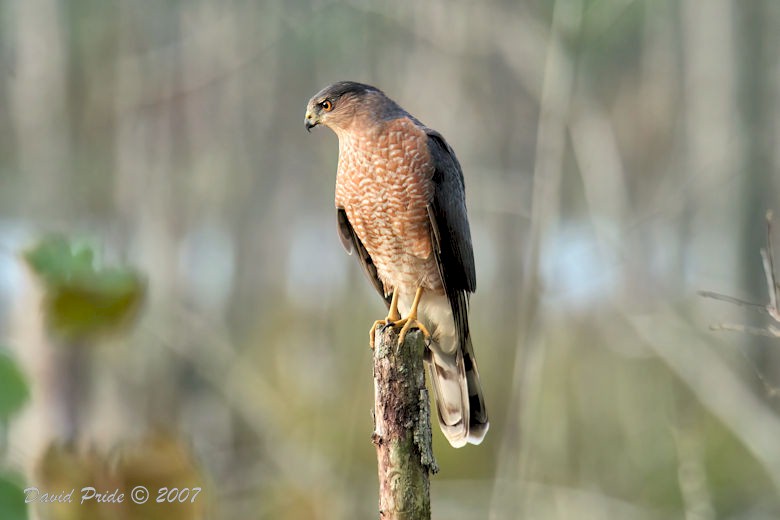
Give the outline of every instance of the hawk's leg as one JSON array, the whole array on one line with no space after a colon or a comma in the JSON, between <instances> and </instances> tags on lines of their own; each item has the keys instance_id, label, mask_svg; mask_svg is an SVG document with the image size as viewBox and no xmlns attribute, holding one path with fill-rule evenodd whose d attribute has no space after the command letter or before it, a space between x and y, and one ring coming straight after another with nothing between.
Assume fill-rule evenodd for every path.
<instances>
[{"instance_id":1,"label":"hawk's leg","mask_svg":"<svg viewBox=\"0 0 780 520\"><path fill-rule=\"evenodd\" d=\"M417 309L423 293L423 287L418 287L412 304L407 317L399 320L392 324L395 326L403 325L399 334L399 345L403 343L406 335L411 328L418 328L423 334L427 344L431 339L431 334L423 324L417 318Z\"/></svg>"},{"instance_id":2,"label":"hawk's leg","mask_svg":"<svg viewBox=\"0 0 780 520\"><path fill-rule=\"evenodd\" d=\"M382 320L376 320L369 331L370 339L370 345L372 349L374 348L375 332L378 326L382 326L395 325L399 322L401 318L397 308L398 300L398 291L394 289L388 314L386 318Z\"/></svg>"}]
</instances>

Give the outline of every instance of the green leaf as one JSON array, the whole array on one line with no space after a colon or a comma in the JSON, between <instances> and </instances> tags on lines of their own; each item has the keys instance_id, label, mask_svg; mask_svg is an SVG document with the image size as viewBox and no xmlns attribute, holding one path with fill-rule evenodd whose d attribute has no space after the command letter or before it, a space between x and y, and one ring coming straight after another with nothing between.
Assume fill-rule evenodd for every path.
<instances>
[{"instance_id":1,"label":"green leaf","mask_svg":"<svg viewBox=\"0 0 780 520\"><path fill-rule=\"evenodd\" d=\"M28 520L27 507L25 504L25 497L22 485L20 484L21 479L14 475L6 473L0 472L0 517L4 520Z\"/></svg>"},{"instance_id":2,"label":"green leaf","mask_svg":"<svg viewBox=\"0 0 780 520\"><path fill-rule=\"evenodd\" d=\"M93 263L94 257L92 250L85 246L77 247L72 247L68 240L62 235L51 235L40 241L35 247L24 253L24 258L35 273L41 277L47 285L54 286L67 283L75 278L87 276L95 272Z\"/></svg>"},{"instance_id":3,"label":"green leaf","mask_svg":"<svg viewBox=\"0 0 780 520\"><path fill-rule=\"evenodd\" d=\"M29 396L28 384L24 375L17 365L7 352L0 348L0 423L4 422L13 414L21 408Z\"/></svg>"},{"instance_id":4,"label":"green leaf","mask_svg":"<svg viewBox=\"0 0 780 520\"><path fill-rule=\"evenodd\" d=\"M86 245L75 245L62 235L53 235L45 238L23 255L27 263L43 282L46 293L44 304L44 311L48 327L53 334L71 343L90 342L100 336L123 331L136 316L145 295L145 285L140 275L134 270L124 267L96 267L96 256L92 248Z\"/></svg>"}]
</instances>

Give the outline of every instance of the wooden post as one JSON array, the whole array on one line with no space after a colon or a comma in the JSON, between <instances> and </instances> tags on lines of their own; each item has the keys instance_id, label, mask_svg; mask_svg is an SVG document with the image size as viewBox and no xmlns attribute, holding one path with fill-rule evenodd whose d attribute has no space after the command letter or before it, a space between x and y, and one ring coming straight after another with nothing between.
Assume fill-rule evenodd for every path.
<instances>
[{"instance_id":1,"label":"wooden post","mask_svg":"<svg viewBox=\"0 0 780 520\"><path fill-rule=\"evenodd\" d=\"M423 335L418 331L409 332L402 345L398 345L398 335L391 326L384 329L378 327L375 338L374 363L375 404L374 413L374 431L372 438L377 450L379 482L379 514L381 520L410 520L431 519L429 474L438 472L432 451L429 397L425 384L425 376L423 358L425 349Z\"/></svg>"}]
</instances>

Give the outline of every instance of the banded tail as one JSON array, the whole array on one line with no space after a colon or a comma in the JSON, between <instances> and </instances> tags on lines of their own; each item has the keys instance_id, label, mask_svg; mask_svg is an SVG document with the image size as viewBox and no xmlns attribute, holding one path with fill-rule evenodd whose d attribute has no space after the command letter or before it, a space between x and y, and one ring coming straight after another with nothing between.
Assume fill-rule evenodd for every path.
<instances>
[{"instance_id":1,"label":"banded tail","mask_svg":"<svg viewBox=\"0 0 780 520\"><path fill-rule=\"evenodd\" d=\"M489 428L489 423L477 366L470 338L448 352L434 340L426 352L425 362L428 369L439 417L440 426L445 436L454 448L464 447L467 443L480 444Z\"/></svg>"}]
</instances>

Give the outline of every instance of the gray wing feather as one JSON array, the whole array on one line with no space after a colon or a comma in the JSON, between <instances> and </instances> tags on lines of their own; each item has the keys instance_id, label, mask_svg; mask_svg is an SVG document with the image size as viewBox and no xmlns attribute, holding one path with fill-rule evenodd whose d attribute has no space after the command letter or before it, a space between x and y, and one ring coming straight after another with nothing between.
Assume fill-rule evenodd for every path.
<instances>
[{"instance_id":1,"label":"gray wing feather","mask_svg":"<svg viewBox=\"0 0 780 520\"><path fill-rule=\"evenodd\" d=\"M447 296L451 304L461 340L465 344L469 339L468 322L468 295L476 290L476 278L472 244L466 210L464 181L460 165L453 151L441 135L428 128L428 144L434 166L434 196L428 208L432 239L437 263Z\"/></svg>"},{"instance_id":2,"label":"gray wing feather","mask_svg":"<svg viewBox=\"0 0 780 520\"><path fill-rule=\"evenodd\" d=\"M468 322L468 297L476 288L475 264L465 201L465 190L462 169L453 151L441 135L434 131L427 129L429 148L434 165L434 195L428 209L434 253L447 296L451 306L460 341L460 349L452 359L433 351L430 359L431 377L435 380L442 366L449 366L450 371L457 369L460 373L461 383L466 385L467 395L454 396L453 401L468 399L467 415L468 428L463 424L450 425L446 423L441 407L448 398L442 385L434 386L443 431L454 447L462 445L467 441L476 444L481 442L489 428L489 424L477 366L471 341Z\"/></svg>"},{"instance_id":3,"label":"gray wing feather","mask_svg":"<svg viewBox=\"0 0 780 520\"><path fill-rule=\"evenodd\" d=\"M476 290L476 279L472 245L466 209L464 181L461 167L453 151L441 135L434 131L427 130L429 138L428 143L435 169L433 180L435 187L434 196L429 208L433 234L441 260L446 284L453 290L465 291L471 293Z\"/></svg>"},{"instance_id":4,"label":"gray wing feather","mask_svg":"<svg viewBox=\"0 0 780 520\"><path fill-rule=\"evenodd\" d=\"M348 218L345 209L338 207L337 212L339 237L347 253L351 255L355 251L357 251L357 255L364 272L369 280L385 301L386 304L389 308L390 298L385 293L383 284L378 276L375 264L364 246L355 232Z\"/></svg>"}]
</instances>

